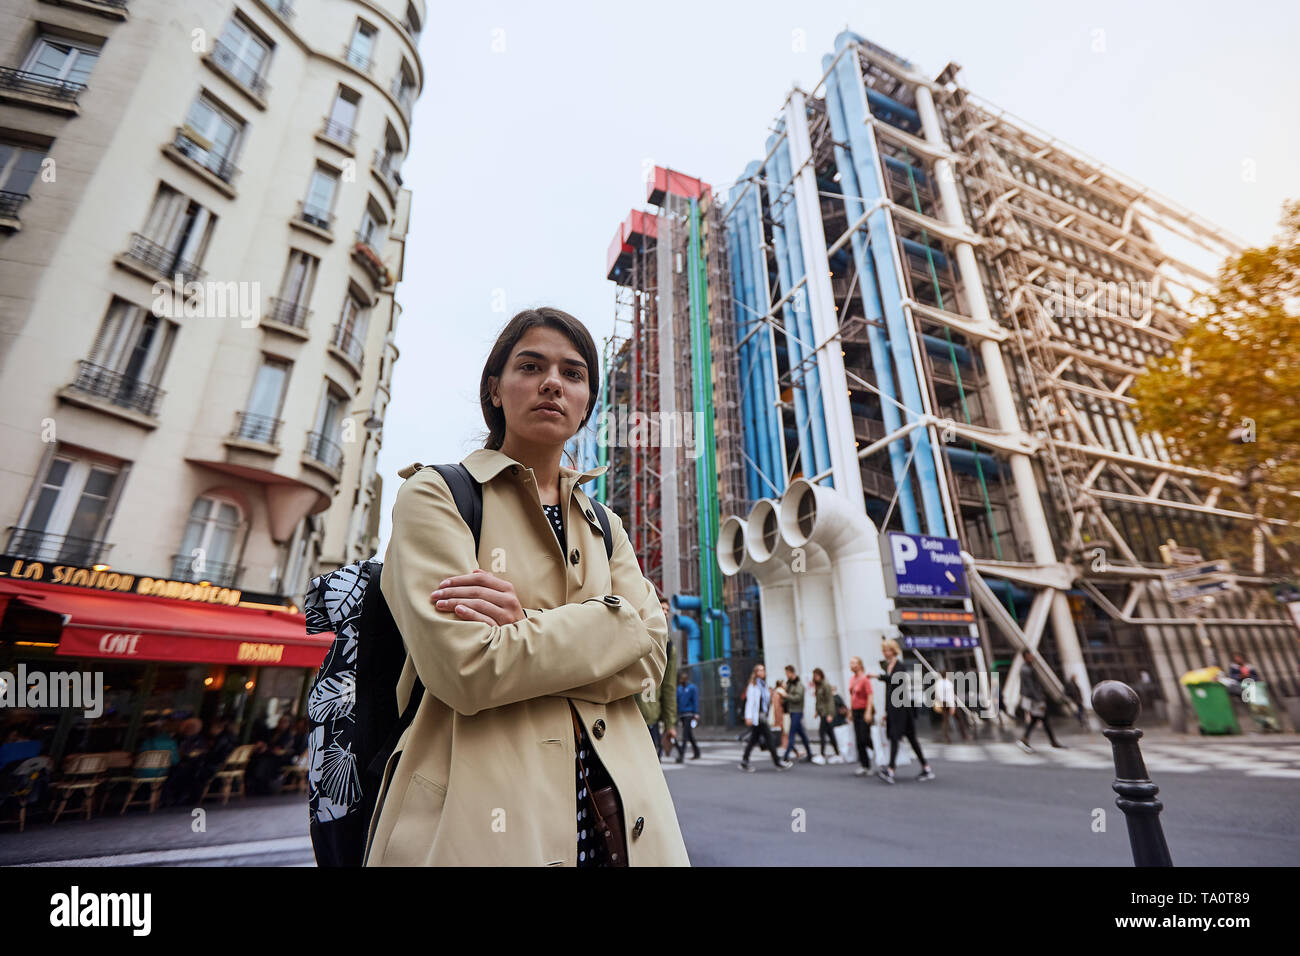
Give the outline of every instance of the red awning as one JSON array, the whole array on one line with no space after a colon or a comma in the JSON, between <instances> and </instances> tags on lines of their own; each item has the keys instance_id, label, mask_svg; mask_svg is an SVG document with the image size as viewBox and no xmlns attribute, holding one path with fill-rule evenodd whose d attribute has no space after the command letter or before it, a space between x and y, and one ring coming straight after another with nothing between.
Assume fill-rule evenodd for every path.
<instances>
[{"instance_id":1,"label":"red awning","mask_svg":"<svg viewBox=\"0 0 1300 956\"><path fill-rule=\"evenodd\" d=\"M305 631L305 618L301 613L208 604L125 593L117 594L42 583L0 580L0 598L65 616L57 655L144 661L164 661L302 667L319 667L334 635L308 636Z\"/></svg>"}]
</instances>

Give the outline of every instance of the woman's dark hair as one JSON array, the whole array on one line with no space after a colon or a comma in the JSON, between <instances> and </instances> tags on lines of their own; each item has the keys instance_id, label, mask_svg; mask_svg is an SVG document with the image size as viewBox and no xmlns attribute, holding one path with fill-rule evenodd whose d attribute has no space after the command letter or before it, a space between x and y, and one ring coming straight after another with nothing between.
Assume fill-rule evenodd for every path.
<instances>
[{"instance_id":1,"label":"woman's dark hair","mask_svg":"<svg viewBox=\"0 0 1300 956\"><path fill-rule=\"evenodd\" d=\"M820 684L825 682L825 676L824 671L820 668L814 668L813 672L814 682Z\"/></svg>"},{"instance_id":2,"label":"woman's dark hair","mask_svg":"<svg viewBox=\"0 0 1300 956\"><path fill-rule=\"evenodd\" d=\"M529 329L536 327L553 328L565 335L571 342L587 365L587 379L589 387L588 405L579 429L587 424L599 396L600 380L600 368L596 345L590 333L579 319L557 308L541 307L521 311L511 318L499 335L485 362L480 381L480 403L484 419L489 431L484 444L486 449L499 450L504 442L506 421L503 407L496 406L492 403L489 378L502 376L505 365L518 342Z\"/></svg>"}]
</instances>

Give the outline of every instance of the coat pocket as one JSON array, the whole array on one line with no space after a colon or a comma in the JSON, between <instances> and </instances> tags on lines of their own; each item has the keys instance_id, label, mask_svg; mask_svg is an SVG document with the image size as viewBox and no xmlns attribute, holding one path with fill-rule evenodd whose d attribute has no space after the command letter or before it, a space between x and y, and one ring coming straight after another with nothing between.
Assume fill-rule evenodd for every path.
<instances>
[{"instance_id":1,"label":"coat pocket","mask_svg":"<svg viewBox=\"0 0 1300 956\"><path fill-rule=\"evenodd\" d=\"M435 837L445 803L447 791L445 787L416 772L412 776L397 808L397 818L388 840L385 863L389 865L407 866L424 864Z\"/></svg>"}]
</instances>

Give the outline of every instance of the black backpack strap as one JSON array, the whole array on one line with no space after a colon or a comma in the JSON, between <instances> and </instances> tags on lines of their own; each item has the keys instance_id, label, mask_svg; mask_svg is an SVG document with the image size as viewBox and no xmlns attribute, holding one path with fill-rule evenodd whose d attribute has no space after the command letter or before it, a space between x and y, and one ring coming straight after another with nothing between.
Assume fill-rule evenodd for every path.
<instances>
[{"instance_id":1,"label":"black backpack strap","mask_svg":"<svg viewBox=\"0 0 1300 956\"><path fill-rule=\"evenodd\" d=\"M431 466L441 475L451 491L460 515L473 534L476 551L480 540L482 519L482 488L461 462ZM424 686L417 673L407 704L394 727L387 743L378 753L368 770L372 775L380 776L400 737L414 720L425 691Z\"/></svg>"},{"instance_id":2,"label":"black backpack strap","mask_svg":"<svg viewBox=\"0 0 1300 956\"><path fill-rule=\"evenodd\" d=\"M612 531L608 516L604 507L600 502L592 502L596 514L602 529L607 557L607 560L612 558L613 546Z\"/></svg>"}]
</instances>

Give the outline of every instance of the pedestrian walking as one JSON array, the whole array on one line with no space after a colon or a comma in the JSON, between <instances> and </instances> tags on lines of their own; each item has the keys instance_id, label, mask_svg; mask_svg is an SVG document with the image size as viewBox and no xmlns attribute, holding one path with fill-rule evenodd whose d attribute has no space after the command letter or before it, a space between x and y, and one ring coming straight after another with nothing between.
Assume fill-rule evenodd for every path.
<instances>
[{"instance_id":1,"label":"pedestrian walking","mask_svg":"<svg viewBox=\"0 0 1300 956\"><path fill-rule=\"evenodd\" d=\"M547 306L516 313L498 336L480 373L479 402L488 431L484 444L461 463L481 489L482 527L477 547L446 480L436 468L402 468L380 587L408 651L395 702L401 713L417 677L422 688L415 716L389 761L370 826L365 862L369 866L643 866L690 865L664 774L646 744L647 723L634 700L646 687L660 687L667 664L668 627L655 588L645 576L620 516L584 495L580 485L606 472L606 466L582 472L562 466L565 446L590 419L598 397L601 357L589 330L574 316ZM612 552L608 558L601 517L610 525Z\"/></svg>"},{"instance_id":2,"label":"pedestrian walking","mask_svg":"<svg viewBox=\"0 0 1300 956\"><path fill-rule=\"evenodd\" d=\"M834 725L837 714L834 691L829 684L821 668L815 668L813 672L813 682L816 712L819 719L819 756L813 759L813 763L824 764L828 762L825 755L826 743L828 739L834 752L829 763L842 763L843 759L834 735Z\"/></svg>"},{"instance_id":3,"label":"pedestrian walking","mask_svg":"<svg viewBox=\"0 0 1300 956\"><path fill-rule=\"evenodd\" d=\"M739 769L748 772L754 772L749 760L752 749L761 740L767 741L769 752L777 769L782 771L790 769L794 764L779 757L767 718L767 714L771 703L771 695L765 680L765 665L759 664L754 666L746 691L745 718L746 726L751 728L750 736L747 742Z\"/></svg>"},{"instance_id":4,"label":"pedestrian walking","mask_svg":"<svg viewBox=\"0 0 1300 956\"><path fill-rule=\"evenodd\" d=\"M796 737L802 740L804 751L803 759L807 762L812 762L813 755L803 721L803 711L805 699L805 689L793 665L785 665L786 680L785 685L786 696L785 705L790 721L788 743L783 755L784 759L789 760L792 753L799 754L794 745Z\"/></svg>"},{"instance_id":5,"label":"pedestrian walking","mask_svg":"<svg viewBox=\"0 0 1300 956\"><path fill-rule=\"evenodd\" d=\"M951 743L950 723L955 723L959 730L963 741L969 739L965 721L957 712L957 705L955 688L951 680L947 676L939 675L935 685L936 709L941 713L941 726L945 743Z\"/></svg>"},{"instance_id":6,"label":"pedestrian walking","mask_svg":"<svg viewBox=\"0 0 1300 956\"><path fill-rule=\"evenodd\" d=\"M788 716L785 710L785 689L783 680L777 680L772 689L772 726L774 739L779 735L779 752L784 753L788 743Z\"/></svg>"},{"instance_id":7,"label":"pedestrian walking","mask_svg":"<svg viewBox=\"0 0 1300 956\"><path fill-rule=\"evenodd\" d=\"M897 753L900 741L906 737L923 769L917 779L922 781L935 779L935 774L924 756L916 734L912 708L912 692L907 672L901 665L901 648L895 639L888 639L881 643L885 661L885 669L882 676L885 690L885 728L890 744L890 757L888 766L881 768L878 774L886 783L894 784Z\"/></svg>"},{"instance_id":8,"label":"pedestrian walking","mask_svg":"<svg viewBox=\"0 0 1300 956\"><path fill-rule=\"evenodd\" d=\"M873 692L871 677L867 676L861 657L855 656L850 659L850 669L853 675L850 682L850 701L859 766L855 771L855 775L861 776L870 773L871 761L870 755L873 748L870 733L870 726L874 719Z\"/></svg>"},{"instance_id":9,"label":"pedestrian walking","mask_svg":"<svg viewBox=\"0 0 1300 956\"><path fill-rule=\"evenodd\" d=\"M679 674L679 683L676 691L678 712L681 729L677 739L677 763L683 763L685 750L688 741L693 750L692 759L700 759L701 753L693 732L700 715L698 687L691 681L691 673L684 669Z\"/></svg>"},{"instance_id":10,"label":"pedestrian walking","mask_svg":"<svg viewBox=\"0 0 1300 956\"><path fill-rule=\"evenodd\" d=\"M1045 693L1033 667L1034 656L1032 652L1026 650L1020 670L1020 692L1026 716L1026 725L1024 734L1016 743L1025 753L1034 753L1033 747L1029 743L1029 737L1036 723L1042 725L1053 748L1066 749L1056 739L1049 721Z\"/></svg>"},{"instance_id":11,"label":"pedestrian walking","mask_svg":"<svg viewBox=\"0 0 1300 956\"><path fill-rule=\"evenodd\" d=\"M650 695L643 691L637 695L638 706L647 724L657 758L661 760L664 755L671 753L676 737L677 707L676 685L677 681L677 667L674 643L670 636L666 643L666 664L662 680ZM668 601L661 598L660 603L666 622L672 614Z\"/></svg>"},{"instance_id":12,"label":"pedestrian walking","mask_svg":"<svg viewBox=\"0 0 1300 956\"><path fill-rule=\"evenodd\" d=\"M1075 675L1071 674L1068 679L1065 688L1067 694L1076 708L1076 718L1081 727L1086 727L1086 722L1083 701L1083 695Z\"/></svg>"}]
</instances>

